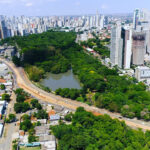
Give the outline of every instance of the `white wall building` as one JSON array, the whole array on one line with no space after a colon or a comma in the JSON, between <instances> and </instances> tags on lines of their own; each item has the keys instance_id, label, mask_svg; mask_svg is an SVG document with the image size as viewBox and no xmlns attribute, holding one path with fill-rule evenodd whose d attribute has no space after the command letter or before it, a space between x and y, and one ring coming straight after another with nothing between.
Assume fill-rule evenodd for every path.
<instances>
[{"instance_id":1,"label":"white wall building","mask_svg":"<svg viewBox=\"0 0 150 150\"><path fill-rule=\"evenodd\" d=\"M135 70L135 78L139 81L150 80L150 68L145 66L138 66Z\"/></svg>"},{"instance_id":2,"label":"white wall building","mask_svg":"<svg viewBox=\"0 0 150 150\"><path fill-rule=\"evenodd\" d=\"M120 22L117 22L115 26L112 28L111 33L111 44L110 55L110 59L113 66L118 65L121 69L122 67L122 62L123 46L123 39L121 37L121 33L122 29L121 24Z\"/></svg>"},{"instance_id":3,"label":"white wall building","mask_svg":"<svg viewBox=\"0 0 150 150\"><path fill-rule=\"evenodd\" d=\"M132 28L129 26L125 26L127 27L124 27L125 32L124 43L125 47L124 48L124 69L130 69L131 63L132 48Z\"/></svg>"}]
</instances>

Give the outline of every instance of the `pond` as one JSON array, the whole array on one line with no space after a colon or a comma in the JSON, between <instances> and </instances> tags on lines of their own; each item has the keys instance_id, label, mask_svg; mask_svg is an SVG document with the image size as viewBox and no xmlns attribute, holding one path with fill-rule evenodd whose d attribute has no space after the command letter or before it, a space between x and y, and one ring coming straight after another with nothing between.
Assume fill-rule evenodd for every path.
<instances>
[{"instance_id":1,"label":"pond","mask_svg":"<svg viewBox=\"0 0 150 150\"><path fill-rule=\"evenodd\" d=\"M65 73L55 74L49 73L46 79L43 79L41 82L41 84L47 87L48 87L54 91L59 88L71 88L80 89L82 88L79 80L73 73L72 70L69 70L69 71Z\"/></svg>"}]
</instances>

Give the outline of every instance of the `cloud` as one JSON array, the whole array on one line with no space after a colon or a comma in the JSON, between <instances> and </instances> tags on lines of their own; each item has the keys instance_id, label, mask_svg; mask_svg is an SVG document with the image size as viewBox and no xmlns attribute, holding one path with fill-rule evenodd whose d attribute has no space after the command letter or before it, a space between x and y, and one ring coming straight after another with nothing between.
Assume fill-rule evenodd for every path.
<instances>
[{"instance_id":1,"label":"cloud","mask_svg":"<svg viewBox=\"0 0 150 150\"><path fill-rule=\"evenodd\" d=\"M25 6L29 7L33 6L33 3L29 2L30 3L26 3Z\"/></svg>"}]
</instances>

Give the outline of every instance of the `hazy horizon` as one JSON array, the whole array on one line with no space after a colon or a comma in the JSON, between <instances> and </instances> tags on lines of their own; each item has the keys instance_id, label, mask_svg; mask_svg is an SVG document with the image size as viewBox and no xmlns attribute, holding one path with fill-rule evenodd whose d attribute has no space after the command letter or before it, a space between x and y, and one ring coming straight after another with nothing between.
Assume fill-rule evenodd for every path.
<instances>
[{"instance_id":1,"label":"hazy horizon","mask_svg":"<svg viewBox=\"0 0 150 150\"><path fill-rule=\"evenodd\" d=\"M81 15L96 14L97 9L100 14L119 14L132 13L135 8L145 8L150 10L150 1L146 0L139 1L135 0L128 0L124 1L116 0L89 0L0 0L1 9L0 10L0 15L9 15L14 16L12 15L18 16L22 15L29 16L51 16L55 15L58 16L77 15Z\"/></svg>"}]
</instances>

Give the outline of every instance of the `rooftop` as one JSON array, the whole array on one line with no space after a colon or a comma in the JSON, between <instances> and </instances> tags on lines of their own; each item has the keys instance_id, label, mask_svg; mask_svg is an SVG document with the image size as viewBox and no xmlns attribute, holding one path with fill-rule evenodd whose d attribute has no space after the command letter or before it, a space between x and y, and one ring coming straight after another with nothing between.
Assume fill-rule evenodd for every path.
<instances>
[{"instance_id":1,"label":"rooftop","mask_svg":"<svg viewBox=\"0 0 150 150\"><path fill-rule=\"evenodd\" d=\"M7 80L0 78L0 83L6 83L6 81Z\"/></svg>"},{"instance_id":2,"label":"rooftop","mask_svg":"<svg viewBox=\"0 0 150 150\"><path fill-rule=\"evenodd\" d=\"M40 136L39 138L39 142L54 141L56 141L56 139L54 135L43 135L45 136Z\"/></svg>"}]
</instances>

